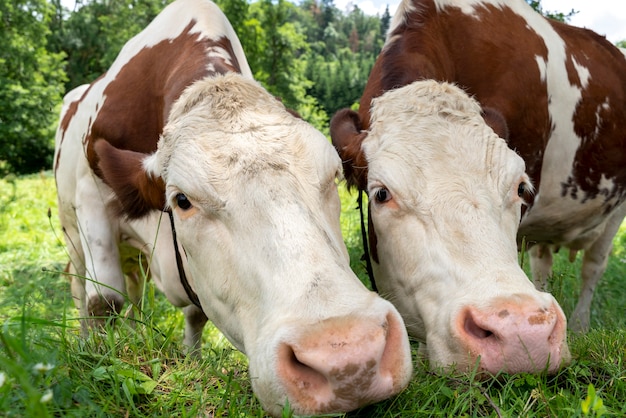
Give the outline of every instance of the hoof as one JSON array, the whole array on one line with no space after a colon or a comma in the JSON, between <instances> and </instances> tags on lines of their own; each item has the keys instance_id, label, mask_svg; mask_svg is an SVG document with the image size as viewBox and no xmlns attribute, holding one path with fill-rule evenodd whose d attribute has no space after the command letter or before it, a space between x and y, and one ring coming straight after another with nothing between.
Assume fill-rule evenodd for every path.
<instances>
[{"instance_id":1,"label":"hoof","mask_svg":"<svg viewBox=\"0 0 626 418\"><path fill-rule=\"evenodd\" d=\"M124 303L124 299L119 295L108 295L104 296L96 295L90 298L88 302L88 311L92 325L103 326L106 321L110 318L114 319L120 313Z\"/></svg>"}]
</instances>

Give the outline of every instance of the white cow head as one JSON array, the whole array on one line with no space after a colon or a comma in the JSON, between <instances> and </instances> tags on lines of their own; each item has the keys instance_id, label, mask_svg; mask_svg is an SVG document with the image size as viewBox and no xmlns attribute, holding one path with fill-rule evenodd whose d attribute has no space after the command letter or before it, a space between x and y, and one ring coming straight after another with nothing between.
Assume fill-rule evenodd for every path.
<instances>
[{"instance_id":1,"label":"white cow head","mask_svg":"<svg viewBox=\"0 0 626 418\"><path fill-rule=\"evenodd\" d=\"M186 255L191 283L206 314L236 347L248 355L253 388L268 411L279 415L286 398L299 415L349 410L396 394L407 385L412 370L408 340L402 319L391 304L366 289L350 269L339 225L340 204L336 184L341 169L339 158L325 137L307 123L293 116L276 100L255 82L236 74L202 80L189 87L174 106L155 155L145 160L143 165L153 175L160 175L165 183L167 204L173 209L177 235Z\"/></svg>"},{"instance_id":2,"label":"white cow head","mask_svg":"<svg viewBox=\"0 0 626 418\"><path fill-rule=\"evenodd\" d=\"M483 120L480 105L454 85L432 81L418 81L407 86L387 92L372 102L370 132L353 131L362 138L362 151L367 163L367 188L370 199L371 228L370 233L376 282L382 294L394 303L403 316L410 333L420 340L432 366L471 368L478 363L480 369L491 373L554 370L570 358L566 338L566 320L560 307L551 295L537 291L518 264L516 238L524 196L531 189L523 161ZM338 147L344 161L356 161L364 156L345 154L350 147ZM345 129L336 119L334 129Z\"/></svg>"}]
</instances>

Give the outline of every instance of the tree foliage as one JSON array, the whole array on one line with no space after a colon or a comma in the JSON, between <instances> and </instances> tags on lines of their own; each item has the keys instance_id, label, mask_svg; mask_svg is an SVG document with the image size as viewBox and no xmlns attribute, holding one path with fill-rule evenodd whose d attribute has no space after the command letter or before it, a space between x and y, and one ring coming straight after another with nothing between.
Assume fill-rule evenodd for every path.
<instances>
[{"instance_id":1,"label":"tree foliage","mask_svg":"<svg viewBox=\"0 0 626 418\"><path fill-rule=\"evenodd\" d=\"M2 42L0 49L0 175L7 172L22 173L33 172L50 165L52 155L54 128L65 77L62 67L63 54L51 52L47 49L47 38L50 33L50 24L54 10L45 0L0 0L0 38Z\"/></svg>"},{"instance_id":2,"label":"tree foliage","mask_svg":"<svg viewBox=\"0 0 626 418\"><path fill-rule=\"evenodd\" d=\"M64 52L68 58L66 68L68 79L66 87L68 91L81 84L90 83L106 71L118 54L125 43L149 24L170 1L166 0L97 0L87 1L77 0L75 9L72 13L63 9L59 0L52 0L57 10L57 16L62 16L61 20L56 20L51 41L51 49Z\"/></svg>"},{"instance_id":3,"label":"tree foliage","mask_svg":"<svg viewBox=\"0 0 626 418\"><path fill-rule=\"evenodd\" d=\"M50 167L54 126L62 93L78 85L91 82L107 70L125 43L144 28L171 0L74 0L73 10L66 9L60 0L0 0L0 35L4 41L0 52L0 169L23 173ZM340 108L356 106L375 60L382 47L391 19L388 7L382 15L369 16L353 3L345 10L339 10L331 0L215 0L229 19L240 39L254 75L268 90L323 132L327 132L329 116ZM544 12L540 0L526 0L532 7L551 18L566 21L575 13Z\"/></svg>"},{"instance_id":4,"label":"tree foliage","mask_svg":"<svg viewBox=\"0 0 626 418\"><path fill-rule=\"evenodd\" d=\"M562 22L569 22L572 17L577 13L574 9L570 9L570 11L566 13L557 11L548 11L544 10L541 4L541 0L526 0L529 5L535 10L548 18L556 20Z\"/></svg>"}]
</instances>

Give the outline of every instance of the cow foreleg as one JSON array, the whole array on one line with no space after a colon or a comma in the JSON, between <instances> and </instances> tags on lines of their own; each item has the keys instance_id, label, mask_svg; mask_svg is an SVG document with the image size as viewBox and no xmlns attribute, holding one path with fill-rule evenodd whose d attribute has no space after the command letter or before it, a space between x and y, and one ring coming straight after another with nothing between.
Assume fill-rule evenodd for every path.
<instances>
[{"instance_id":1,"label":"cow foreleg","mask_svg":"<svg viewBox=\"0 0 626 418\"><path fill-rule=\"evenodd\" d=\"M569 328L574 331L579 332L585 332L589 330L590 324L590 312L594 291L607 266L608 258L613 246L613 240L626 214L626 204L622 204L613 214L608 220L604 230L597 240L584 253L582 264L582 277L581 290L578 302L569 320Z\"/></svg>"},{"instance_id":2,"label":"cow foreleg","mask_svg":"<svg viewBox=\"0 0 626 418\"><path fill-rule=\"evenodd\" d=\"M545 292L549 291L548 279L552 274L553 257L551 249L549 245L541 244L534 244L529 250L531 272L534 284L537 289Z\"/></svg>"},{"instance_id":3,"label":"cow foreleg","mask_svg":"<svg viewBox=\"0 0 626 418\"><path fill-rule=\"evenodd\" d=\"M194 305L189 305L183 309L185 317L185 327L184 344L187 348L187 354L198 359L201 355L201 338L204 327L208 320L208 319L202 310Z\"/></svg>"},{"instance_id":4,"label":"cow foreleg","mask_svg":"<svg viewBox=\"0 0 626 418\"><path fill-rule=\"evenodd\" d=\"M86 180L85 184L79 184L76 201L81 203L76 206L76 216L82 249L84 255L86 306L88 316L102 320L111 315L119 314L124 303L126 290L124 277L120 263L120 257L118 247L118 228L111 221L102 197L97 187L93 187L93 183Z\"/></svg>"},{"instance_id":5,"label":"cow foreleg","mask_svg":"<svg viewBox=\"0 0 626 418\"><path fill-rule=\"evenodd\" d=\"M99 325L106 317L119 314L125 302L125 281L120 268L118 276L117 268L119 265L119 257L114 247L108 247L106 253L100 253L92 254L93 260L88 261L87 278L85 281L87 314L95 319ZM106 248L100 246L97 250L102 251ZM106 269L98 266L103 266L109 264Z\"/></svg>"},{"instance_id":6,"label":"cow foreleg","mask_svg":"<svg viewBox=\"0 0 626 418\"><path fill-rule=\"evenodd\" d=\"M64 237L70 260L64 272L69 280L70 284L72 298L77 310L79 311L79 318L81 329L81 333L85 338L88 334L88 326L87 322L88 314L86 302L85 277L85 265L80 236L75 223L76 219L72 217L65 217L62 212L60 219L63 227Z\"/></svg>"},{"instance_id":7,"label":"cow foreleg","mask_svg":"<svg viewBox=\"0 0 626 418\"><path fill-rule=\"evenodd\" d=\"M120 225L124 236L133 237L129 241L134 247L143 249L145 260L149 263L150 277L155 286L161 291L174 306L183 307L185 318L185 333L183 342L187 349L188 354L194 357L200 357L201 339L204 326L208 320L202 310L194 305L190 305L190 301L185 290L182 286L174 249L174 241L169 222L162 222L163 213L153 212L144 218ZM184 265L187 259L182 259Z\"/></svg>"},{"instance_id":8,"label":"cow foreleg","mask_svg":"<svg viewBox=\"0 0 626 418\"><path fill-rule=\"evenodd\" d=\"M66 271L69 277L72 297L79 314L81 330L81 334L85 337L88 335L88 325L86 321L88 314L86 304L86 296L84 275L84 271L79 272L74 263L69 262Z\"/></svg>"},{"instance_id":9,"label":"cow foreleg","mask_svg":"<svg viewBox=\"0 0 626 418\"><path fill-rule=\"evenodd\" d=\"M146 282L145 277L139 270L138 268L127 271L125 270L126 287L128 294L128 298L132 304L125 310L124 315L125 318L134 318L135 316L136 310L140 309L140 305L143 294L145 282ZM134 327L135 323L133 320L130 325Z\"/></svg>"}]
</instances>

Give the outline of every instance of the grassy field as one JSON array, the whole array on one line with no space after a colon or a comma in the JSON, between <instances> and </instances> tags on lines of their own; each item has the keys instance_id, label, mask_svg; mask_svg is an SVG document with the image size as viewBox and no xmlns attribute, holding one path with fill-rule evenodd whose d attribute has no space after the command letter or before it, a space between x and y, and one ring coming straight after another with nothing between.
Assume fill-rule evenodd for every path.
<instances>
[{"instance_id":1,"label":"grassy field","mask_svg":"<svg viewBox=\"0 0 626 418\"><path fill-rule=\"evenodd\" d=\"M149 285L142 309L137 309L134 327L128 319L106 333L94 333L87 339L81 339L67 279L60 274L67 260L57 219L54 183L49 173L0 180L0 417L162 417L236 417L265 416L250 387L246 358L238 352L211 326L204 333L202 361L186 359L182 350L183 316ZM439 375L427 371L427 365L416 359L416 373L408 389L397 397L345 415L349 417L385 417L456 416L530 417L626 416L626 286L623 279L626 273L626 230L618 235L607 273L597 289L592 309L592 329L587 335L569 335L574 362L555 376L520 374L479 382L470 374ZM569 264L564 256L558 256L553 286L555 295L568 315L576 302L580 261ZM344 236L357 274L364 278L364 269L360 261L361 245L355 197L342 190Z\"/></svg>"}]
</instances>

